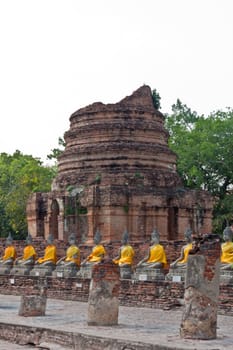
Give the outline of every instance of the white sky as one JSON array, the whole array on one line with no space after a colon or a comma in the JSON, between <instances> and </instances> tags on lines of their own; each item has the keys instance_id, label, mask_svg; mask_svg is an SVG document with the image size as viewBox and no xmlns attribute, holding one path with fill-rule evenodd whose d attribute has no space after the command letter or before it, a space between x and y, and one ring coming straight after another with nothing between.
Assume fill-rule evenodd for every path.
<instances>
[{"instance_id":1,"label":"white sky","mask_svg":"<svg viewBox=\"0 0 233 350\"><path fill-rule=\"evenodd\" d=\"M58 146L58 140L69 128L69 116L78 109L95 102L115 103L145 84L158 91L161 97L162 112L171 112L171 106L178 98L189 107L201 114L208 114L215 110L233 106L233 0L0 0L0 152L11 154L17 149L45 161L50 151Z\"/></svg>"}]
</instances>

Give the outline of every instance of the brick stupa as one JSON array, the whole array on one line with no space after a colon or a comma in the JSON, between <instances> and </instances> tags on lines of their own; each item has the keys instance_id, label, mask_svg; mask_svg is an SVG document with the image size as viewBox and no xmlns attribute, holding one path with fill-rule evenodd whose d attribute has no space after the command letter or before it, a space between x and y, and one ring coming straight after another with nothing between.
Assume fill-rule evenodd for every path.
<instances>
[{"instance_id":1,"label":"brick stupa","mask_svg":"<svg viewBox=\"0 0 233 350\"><path fill-rule=\"evenodd\" d=\"M58 174L53 183L50 193L37 193L31 196L28 202L27 213L29 232L34 236L47 236L49 232L54 234L55 238L66 240L70 232L76 232L78 238L84 242L92 242L95 231L99 229L105 242L119 241L125 228L129 231L131 241L141 241L148 240L154 228L158 229L163 240L182 240L184 231L190 226L196 233L211 232L211 223L213 202L211 196L207 192L190 190L184 188L176 170L176 155L168 146L168 132L164 126L164 115L154 108L151 90L149 86L144 85L127 97L115 104L94 103L73 113L70 118L70 128L64 135L66 146L58 161Z\"/></svg>"}]
</instances>

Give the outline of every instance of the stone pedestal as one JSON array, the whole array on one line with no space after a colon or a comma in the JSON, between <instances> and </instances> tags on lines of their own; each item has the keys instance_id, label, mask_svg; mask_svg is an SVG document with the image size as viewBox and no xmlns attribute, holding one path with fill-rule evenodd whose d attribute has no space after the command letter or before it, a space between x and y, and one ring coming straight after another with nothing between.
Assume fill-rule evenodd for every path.
<instances>
[{"instance_id":1,"label":"stone pedestal","mask_svg":"<svg viewBox=\"0 0 233 350\"><path fill-rule=\"evenodd\" d=\"M34 265L27 265L29 266L23 265L16 265L11 269L10 274L15 276L22 275L30 275L30 271L32 270Z\"/></svg>"},{"instance_id":2,"label":"stone pedestal","mask_svg":"<svg viewBox=\"0 0 233 350\"><path fill-rule=\"evenodd\" d=\"M133 280L134 279L142 281L160 281L165 279L165 277L163 269L156 268L138 267L137 267L135 272L133 276Z\"/></svg>"},{"instance_id":3,"label":"stone pedestal","mask_svg":"<svg viewBox=\"0 0 233 350\"><path fill-rule=\"evenodd\" d=\"M92 277L90 288L88 303L88 314L87 321L88 325L107 326L112 326L118 324L118 320L119 302L118 300L120 283L119 277L119 267L111 261L107 261L93 266Z\"/></svg>"},{"instance_id":4,"label":"stone pedestal","mask_svg":"<svg viewBox=\"0 0 233 350\"><path fill-rule=\"evenodd\" d=\"M45 266L35 265L33 269L30 272L30 276L35 276L42 277L51 276L56 266L57 265L53 265Z\"/></svg>"},{"instance_id":5,"label":"stone pedestal","mask_svg":"<svg viewBox=\"0 0 233 350\"><path fill-rule=\"evenodd\" d=\"M125 266L123 267L119 267L120 271L120 278L123 279L131 279L132 275L132 267L130 266Z\"/></svg>"},{"instance_id":6,"label":"stone pedestal","mask_svg":"<svg viewBox=\"0 0 233 350\"><path fill-rule=\"evenodd\" d=\"M92 272L93 266L96 266L92 264L89 264L85 266L81 266L79 271L77 272L76 276L80 278L89 279L93 278L92 277Z\"/></svg>"},{"instance_id":7,"label":"stone pedestal","mask_svg":"<svg viewBox=\"0 0 233 350\"><path fill-rule=\"evenodd\" d=\"M11 265L1 265L0 268L0 275L5 275L10 274L11 270L12 270L13 264Z\"/></svg>"},{"instance_id":8,"label":"stone pedestal","mask_svg":"<svg viewBox=\"0 0 233 350\"><path fill-rule=\"evenodd\" d=\"M189 255L186 272L185 289L185 293L184 298L185 306L180 329L180 334L182 338L201 339L206 340L215 339L216 337L218 300L219 292L219 269L220 247L219 241L208 242L208 241L201 244L200 249L195 255Z\"/></svg>"},{"instance_id":9,"label":"stone pedestal","mask_svg":"<svg viewBox=\"0 0 233 350\"><path fill-rule=\"evenodd\" d=\"M79 270L79 269L76 265L68 266L62 265L58 265L55 270L52 272L52 276L57 277L63 277L65 278L76 277L77 273Z\"/></svg>"},{"instance_id":10,"label":"stone pedestal","mask_svg":"<svg viewBox=\"0 0 233 350\"><path fill-rule=\"evenodd\" d=\"M231 284L232 286L233 282L233 270L221 270L220 268L220 282L226 284Z\"/></svg>"},{"instance_id":11,"label":"stone pedestal","mask_svg":"<svg viewBox=\"0 0 233 350\"><path fill-rule=\"evenodd\" d=\"M181 268L178 267L174 268L170 268L168 273L165 277L165 280L168 281L175 282L179 282L183 283L185 281L186 271L186 266L185 268Z\"/></svg>"}]
</instances>

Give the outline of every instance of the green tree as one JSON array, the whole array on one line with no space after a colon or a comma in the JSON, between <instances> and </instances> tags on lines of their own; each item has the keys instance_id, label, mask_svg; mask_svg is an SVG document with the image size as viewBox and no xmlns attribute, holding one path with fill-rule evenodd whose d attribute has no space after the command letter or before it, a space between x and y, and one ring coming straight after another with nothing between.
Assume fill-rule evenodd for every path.
<instances>
[{"instance_id":1,"label":"green tree","mask_svg":"<svg viewBox=\"0 0 233 350\"><path fill-rule=\"evenodd\" d=\"M161 106L160 102L161 98L159 94L155 88L154 90L153 88L152 93L153 104L156 110L158 110L162 107Z\"/></svg>"},{"instance_id":2,"label":"green tree","mask_svg":"<svg viewBox=\"0 0 233 350\"><path fill-rule=\"evenodd\" d=\"M50 190L52 180L55 176L54 167L44 166L40 160L29 155L23 155L18 149L12 156L5 153L0 153L0 220L1 224L0 227L1 229L0 236L7 236L9 232L13 233L15 238L21 238L25 236L27 232L26 211L26 204L30 193L37 192L46 192Z\"/></svg>"},{"instance_id":3,"label":"green tree","mask_svg":"<svg viewBox=\"0 0 233 350\"><path fill-rule=\"evenodd\" d=\"M232 209L233 205L233 164L231 160L231 156L233 151L233 110L229 108L225 111L218 111L211 113L208 117L198 116L196 112L191 111L187 106L182 104L178 99L176 104L172 106L172 114L166 116L166 126L170 133L169 146L178 154L177 169L180 175L183 179L185 185L192 188L208 190L216 199L216 203L214 208L213 227L215 232L222 232L222 229L233 217Z\"/></svg>"},{"instance_id":4,"label":"green tree","mask_svg":"<svg viewBox=\"0 0 233 350\"><path fill-rule=\"evenodd\" d=\"M59 156L63 152L66 145L66 144L63 138L61 137L59 137L58 142L58 148L56 148L52 149L50 154L48 156L47 154L47 159L52 160L53 160L57 161Z\"/></svg>"}]
</instances>

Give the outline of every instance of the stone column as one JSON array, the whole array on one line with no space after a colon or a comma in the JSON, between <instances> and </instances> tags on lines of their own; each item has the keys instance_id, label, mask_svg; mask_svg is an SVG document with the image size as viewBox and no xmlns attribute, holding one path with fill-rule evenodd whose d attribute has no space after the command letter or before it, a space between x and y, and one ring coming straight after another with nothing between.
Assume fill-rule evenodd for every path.
<instances>
[{"instance_id":1,"label":"stone column","mask_svg":"<svg viewBox=\"0 0 233 350\"><path fill-rule=\"evenodd\" d=\"M88 325L108 326L117 325L118 321L119 299L118 301L120 282L120 274L118 265L113 264L112 261L105 261L100 263L93 266L88 303L88 317L87 321Z\"/></svg>"},{"instance_id":2,"label":"stone column","mask_svg":"<svg viewBox=\"0 0 233 350\"><path fill-rule=\"evenodd\" d=\"M219 238L212 237L216 235L207 235L201 242L199 247L194 255L190 254L188 260L187 265L185 285L185 292L184 296L185 308L183 314L180 330L180 334L182 338L200 339L207 340L216 339L217 317L219 289L219 264L221 247Z\"/></svg>"},{"instance_id":3,"label":"stone column","mask_svg":"<svg viewBox=\"0 0 233 350\"><path fill-rule=\"evenodd\" d=\"M22 295L19 309L18 314L20 316L28 317L37 316L45 316L47 300L47 288L46 286L38 285L35 289L35 294L31 295Z\"/></svg>"}]
</instances>

